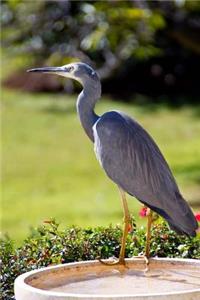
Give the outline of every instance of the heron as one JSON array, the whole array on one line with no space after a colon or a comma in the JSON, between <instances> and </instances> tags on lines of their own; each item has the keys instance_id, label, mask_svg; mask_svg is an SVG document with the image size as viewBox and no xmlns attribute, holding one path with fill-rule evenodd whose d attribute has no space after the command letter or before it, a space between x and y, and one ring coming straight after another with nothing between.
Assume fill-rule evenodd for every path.
<instances>
[{"instance_id":1,"label":"heron","mask_svg":"<svg viewBox=\"0 0 200 300\"><path fill-rule=\"evenodd\" d=\"M150 242L151 236L150 230L152 222L152 212L156 212L168 222L169 227L177 233L182 235L195 236L198 225L191 208L181 194L170 168L159 148L152 138L147 132L135 119L120 111L114 110L103 113L101 116L97 115L94 110L97 102L101 96L101 84L100 79L96 71L90 65L80 62L77 62L58 67L44 67L31 69L27 72L39 72L51 74L55 74L78 81L83 88L77 99L76 105L77 111L81 124L87 135L94 145L94 150L97 159L107 175L119 188L124 214L124 224L119 257L106 264L125 264L125 249L129 226L131 220L126 197L126 193L137 199L149 209L147 225L147 232L145 253L145 257L148 264Z\"/></svg>"}]
</instances>

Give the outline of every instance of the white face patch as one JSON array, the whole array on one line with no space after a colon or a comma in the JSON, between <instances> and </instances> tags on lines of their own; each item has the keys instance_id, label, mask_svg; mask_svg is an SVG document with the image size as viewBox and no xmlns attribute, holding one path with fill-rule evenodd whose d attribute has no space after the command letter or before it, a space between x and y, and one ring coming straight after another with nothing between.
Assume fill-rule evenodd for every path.
<instances>
[{"instance_id":1,"label":"white face patch","mask_svg":"<svg viewBox=\"0 0 200 300\"><path fill-rule=\"evenodd\" d=\"M72 79L75 79L72 74L61 72L56 72L57 75L61 76Z\"/></svg>"},{"instance_id":2,"label":"white face patch","mask_svg":"<svg viewBox=\"0 0 200 300\"><path fill-rule=\"evenodd\" d=\"M58 72L57 74L64 77L74 79L76 79L73 73L74 73L75 66L73 64L70 64L62 66L63 69L66 69L66 72Z\"/></svg>"},{"instance_id":3,"label":"white face patch","mask_svg":"<svg viewBox=\"0 0 200 300\"><path fill-rule=\"evenodd\" d=\"M89 66L83 63L79 62L74 62L76 63L66 64L59 68L62 70L59 70L55 73L58 75L68 78L73 79L81 83L81 85L85 85L83 84L85 83L92 80L96 80L98 79L95 71Z\"/></svg>"},{"instance_id":4,"label":"white face patch","mask_svg":"<svg viewBox=\"0 0 200 300\"><path fill-rule=\"evenodd\" d=\"M79 77L75 76L76 72L78 71L78 67L77 63L71 63L73 64L68 64L61 67L66 69L66 72L57 73L57 74L67 78L73 79L80 82L81 83L82 83L81 79Z\"/></svg>"}]
</instances>

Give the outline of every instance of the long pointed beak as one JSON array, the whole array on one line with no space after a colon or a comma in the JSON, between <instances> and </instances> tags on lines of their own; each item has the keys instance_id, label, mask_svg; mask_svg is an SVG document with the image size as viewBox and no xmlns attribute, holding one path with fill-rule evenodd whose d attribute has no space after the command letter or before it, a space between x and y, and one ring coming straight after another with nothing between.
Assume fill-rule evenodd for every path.
<instances>
[{"instance_id":1,"label":"long pointed beak","mask_svg":"<svg viewBox=\"0 0 200 300\"><path fill-rule=\"evenodd\" d=\"M27 70L27 72L35 72L50 73L59 73L66 72L67 74L67 69L63 67L43 67L41 68L36 68Z\"/></svg>"}]
</instances>

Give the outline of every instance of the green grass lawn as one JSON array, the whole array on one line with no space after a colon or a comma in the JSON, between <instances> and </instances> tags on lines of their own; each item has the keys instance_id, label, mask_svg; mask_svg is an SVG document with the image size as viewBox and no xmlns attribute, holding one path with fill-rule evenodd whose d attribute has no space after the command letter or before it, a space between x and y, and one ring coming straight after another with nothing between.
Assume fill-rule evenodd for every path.
<instances>
[{"instance_id":1,"label":"green grass lawn","mask_svg":"<svg viewBox=\"0 0 200 300\"><path fill-rule=\"evenodd\" d=\"M2 157L3 171L2 232L7 233L19 243L27 234L30 227L40 224L45 220L54 217L61 222L62 226L74 224L83 226L98 225L106 225L110 223L118 223L122 221L122 211L117 188L106 176L96 160L93 150L93 146L81 127L76 114L75 103L75 96L44 94L29 94L12 91L3 91L3 153ZM171 109L164 106L160 107L149 107L126 104L104 99L97 106L96 112L100 114L110 109L120 109L135 117L152 135L162 150L174 173L184 196L192 203L200 201L200 120L197 108L186 107L179 109ZM140 224L144 221L138 218L138 212L140 205L135 199L129 197L129 205Z\"/></svg>"}]
</instances>

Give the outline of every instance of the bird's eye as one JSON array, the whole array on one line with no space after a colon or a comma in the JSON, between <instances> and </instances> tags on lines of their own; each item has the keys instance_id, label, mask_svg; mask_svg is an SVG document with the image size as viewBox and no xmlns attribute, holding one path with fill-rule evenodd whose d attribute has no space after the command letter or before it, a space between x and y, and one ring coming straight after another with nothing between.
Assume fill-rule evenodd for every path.
<instances>
[{"instance_id":1,"label":"bird's eye","mask_svg":"<svg viewBox=\"0 0 200 300\"><path fill-rule=\"evenodd\" d=\"M74 67L72 66L66 68L68 72L69 72L73 71Z\"/></svg>"}]
</instances>

